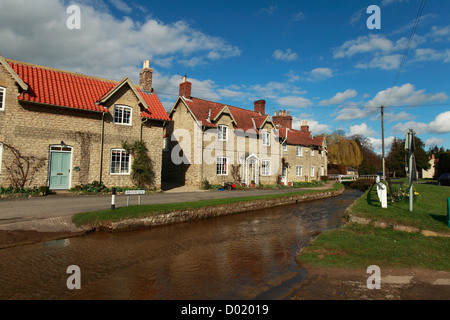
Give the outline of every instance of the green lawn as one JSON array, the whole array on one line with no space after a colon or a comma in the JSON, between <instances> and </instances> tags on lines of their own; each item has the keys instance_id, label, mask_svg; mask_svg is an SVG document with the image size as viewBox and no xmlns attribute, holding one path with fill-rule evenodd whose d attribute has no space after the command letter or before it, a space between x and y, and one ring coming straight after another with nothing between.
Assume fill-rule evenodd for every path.
<instances>
[{"instance_id":1,"label":"green lawn","mask_svg":"<svg viewBox=\"0 0 450 320\"><path fill-rule=\"evenodd\" d=\"M302 250L296 259L300 264L320 267L357 268L366 268L371 265L377 265L381 268L385 267L400 268L418 268L450 271L450 260L448 256L450 252L450 239L441 237L426 237L419 233L411 233L398 231L391 229L381 229L367 226L355 225L347 225L339 229L327 232L316 238L311 245Z\"/></svg>"},{"instance_id":2,"label":"green lawn","mask_svg":"<svg viewBox=\"0 0 450 320\"><path fill-rule=\"evenodd\" d=\"M373 264L381 267L410 268L414 267L438 270L450 270L450 260L448 256L450 252L450 237L426 237L420 233L411 233L354 224L347 224L339 229L330 231L319 235L310 246L303 249L296 258L300 264L321 267L358 268L365 268ZM388 202L388 209L382 209L377 196L376 188L369 189L361 198L356 201L350 210L352 214L378 221L398 224L416 227L421 230L429 230L446 234L450 234L446 219L447 207L447 199L450 195L450 188L427 184L416 183L415 188L421 197L413 205L413 212L409 212L409 200L407 199L403 202Z\"/></svg>"},{"instance_id":3,"label":"green lawn","mask_svg":"<svg viewBox=\"0 0 450 320\"><path fill-rule=\"evenodd\" d=\"M446 223L447 205L447 198L450 197L450 188L436 185L416 183L414 186L419 195L413 204L413 213L409 209L409 198L405 198L402 202L392 202L388 201L388 208L383 209L377 195L376 187L375 186L370 189L355 203L351 209L351 213L360 216L379 221L400 224L415 227L420 229L446 233L450 233L450 229Z\"/></svg>"},{"instance_id":4,"label":"green lawn","mask_svg":"<svg viewBox=\"0 0 450 320\"><path fill-rule=\"evenodd\" d=\"M173 203L130 206L118 208L114 210L109 209L75 214L72 219L76 226L87 225L94 225L101 221L117 221L129 218L139 218L157 214L166 213L181 210L194 209L203 207L216 206L226 204L265 199L269 199L294 196L309 193L314 193L341 189L344 187L341 183L335 183L332 189L322 190L306 190L269 195L253 196L232 198L203 200L192 202Z\"/></svg>"}]
</instances>

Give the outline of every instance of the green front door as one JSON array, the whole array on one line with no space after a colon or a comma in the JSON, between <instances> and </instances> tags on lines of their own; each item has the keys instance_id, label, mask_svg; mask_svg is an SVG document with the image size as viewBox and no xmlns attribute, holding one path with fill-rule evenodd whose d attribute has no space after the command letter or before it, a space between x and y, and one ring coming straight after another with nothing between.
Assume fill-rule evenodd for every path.
<instances>
[{"instance_id":1,"label":"green front door","mask_svg":"<svg viewBox=\"0 0 450 320\"><path fill-rule=\"evenodd\" d=\"M51 152L51 162L50 185L50 189L57 190L65 189L69 189L70 185L70 171L71 153L65 152Z\"/></svg>"}]
</instances>

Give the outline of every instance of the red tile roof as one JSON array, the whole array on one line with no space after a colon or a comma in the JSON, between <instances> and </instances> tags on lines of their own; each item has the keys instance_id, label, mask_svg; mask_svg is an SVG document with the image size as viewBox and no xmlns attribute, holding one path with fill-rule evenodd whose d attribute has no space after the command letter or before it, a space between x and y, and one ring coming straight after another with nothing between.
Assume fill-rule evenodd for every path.
<instances>
[{"instance_id":1,"label":"red tile roof","mask_svg":"<svg viewBox=\"0 0 450 320\"><path fill-rule=\"evenodd\" d=\"M193 97L187 99L183 96L179 97L184 101L189 108L196 119L202 123L202 125L210 127L218 127L213 121L222 110L227 106L236 122L235 129L241 129L245 131L252 129L258 132L266 119L271 117L267 115L261 115L257 112L253 111L206 100ZM288 136L287 143L292 145L313 146L321 147L323 143L324 137L320 136L316 137L312 137L310 132L295 130L278 126L275 128L279 130L280 142L286 137L286 129L288 132Z\"/></svg>"},{"instance_id":2,"label":"red tile roof","mask_svg":"<svg viewBox=\"0 0 450 320\"><path fill-rule=\"evenodd\" d=\"M227 105L220 103L205 100L193 97L190 99L186 99L185 97L181 97L186 104L189 108L197 120L197 121L201 121L203 125L211 127L217 127L212 121L225 106L227 106L236 122L235 129L241 129L245 131L249 129L255 129L254 123L252 119L261 117L259 113L249 110Z\"/></svg>"},{"instance_id":3,"label":"red tile roof","mask_svg":"<svg viewBox=\"0 0 450 320\"><path fill-rule=\"evenodd\" d=\"M324 140L323 136L312 137L310 132L306 132L298 130L290 129L283 127L279 127L279 132L280 140L284 140L286 137L286 129L287 131L287 139L286 143L293 145L312 146L316 146L321 147Z\"/></svg>"},{"instance_id":4,"label":"red tile roof","mask_svg":"<svg viewBox=\"0 0 450 320\"><path fill-rule=\"evenodd\" d=\"M69 72L5 59L14 71L28 86L28 90L21 93L18 99L22 101L86 110L100 112L108 112L107 108L97 103L100 99L106 95L117 86L119 82ZM141 91L140 87L136 86L137 90L147 104L149 108L142 111L141 116L147 118L159 120L170 120L156 93L148 94Z\"/></svg>"}]
</instances>

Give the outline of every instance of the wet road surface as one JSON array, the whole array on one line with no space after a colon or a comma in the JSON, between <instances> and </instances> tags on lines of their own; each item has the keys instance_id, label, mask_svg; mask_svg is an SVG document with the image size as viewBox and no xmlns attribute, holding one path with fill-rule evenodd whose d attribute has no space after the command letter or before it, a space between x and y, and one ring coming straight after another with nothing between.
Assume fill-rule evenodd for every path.
<instances>
[{"instance_id":1,"label":"wet road surface","mask_svg":"<svg viewBox=\"0 0 450 320\"><path fill-rule=\"evenodd\" d=\"M306 272L294 262L296 253L310 242L317 234L340 226L342 213L362 192L347 189L344 194L338 197L220 217L137 231L114 233L94 233L86 236L4 249L0 250L0 299L159 299L163 300L220 299L281 299L304 278ZM66 282L71 275L65 272L70 265L79 266L81 273L81 290L68 290Z\"/></svg>"}]
</instances>

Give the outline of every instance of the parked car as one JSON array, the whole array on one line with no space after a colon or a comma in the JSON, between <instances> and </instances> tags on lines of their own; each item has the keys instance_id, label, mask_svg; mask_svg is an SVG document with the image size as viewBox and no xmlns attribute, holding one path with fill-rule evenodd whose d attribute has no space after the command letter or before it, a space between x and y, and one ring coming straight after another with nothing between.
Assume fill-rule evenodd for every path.
<instances>
[{"instance_id":1,"label":"parked car","mask_svg":"<svg viewBox=\"0 0 450 320\"><path fill-rule=\"evenodd\" d=\"M444 173L442 174L441 174L438 180L438 185L441 185L450 186L450 173Z\"/></svg>"}]
</instances>

